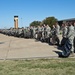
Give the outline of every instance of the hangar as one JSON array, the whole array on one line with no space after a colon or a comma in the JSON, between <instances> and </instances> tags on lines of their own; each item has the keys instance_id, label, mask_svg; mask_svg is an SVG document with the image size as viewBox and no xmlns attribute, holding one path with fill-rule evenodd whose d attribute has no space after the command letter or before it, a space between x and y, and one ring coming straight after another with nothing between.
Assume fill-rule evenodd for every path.
<instances>
[{"instance_id":1,"label":"hangar","mask_svg":"<svg viewBox=\"0 0 75 75\"><path fill-rule=\"evenodd\" d=\"M62 23L71 22L75 22L75 18L73 18L69 19L59 20L58 22L61 27Z\"/></svg>"}]
</instances>

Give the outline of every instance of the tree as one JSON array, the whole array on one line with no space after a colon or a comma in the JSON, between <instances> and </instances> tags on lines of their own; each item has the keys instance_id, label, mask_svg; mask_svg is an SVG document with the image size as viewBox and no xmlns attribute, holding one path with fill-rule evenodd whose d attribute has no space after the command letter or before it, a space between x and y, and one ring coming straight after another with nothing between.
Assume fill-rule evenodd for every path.
<instances>
[{"instance_id":1,"label":"tree","mask_svg":"<svg viewBox=\"0 0 75 75\"><path fill-rule=\"evenodd\" d=\"M58 20L54 17L48 17L42 21L44 25L45 23L47 25L48 24L51 28L57 21Z\"/></svg>"},{"instance_id":2,"label":"tree","mask_svg":"<svg viewBox=\"0 0 75 75\"><path fill-rule=\"evenodd\" d=\"M42 21L33 21L31 24L30 22L30 26L39 26L41 22Z\"/></svg>"}]
</instances>

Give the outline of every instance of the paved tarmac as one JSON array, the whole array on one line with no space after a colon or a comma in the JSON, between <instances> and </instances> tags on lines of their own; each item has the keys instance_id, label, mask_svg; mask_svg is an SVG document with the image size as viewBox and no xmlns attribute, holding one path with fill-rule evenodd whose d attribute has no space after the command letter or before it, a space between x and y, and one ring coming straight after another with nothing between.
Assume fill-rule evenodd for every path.
<instances>
[{"instance_id":1,"label":"paved tarmac","mask_svg":"<svg viewBox=\"0 0 75 75\"><path fill-rule=\"evenodd\" d=\"M4 60L3 59L5 60L10 59L31 59L35 58L33 59L38 58L58 58L58 53L62 51L60 50L59 49L58 51L57 46L48 45L47 43L43 43L39 41L37 41L34 39L29 39L19 38L8 36L1 34L0 35L0 59Z\"/></svg>"}]
</instances>

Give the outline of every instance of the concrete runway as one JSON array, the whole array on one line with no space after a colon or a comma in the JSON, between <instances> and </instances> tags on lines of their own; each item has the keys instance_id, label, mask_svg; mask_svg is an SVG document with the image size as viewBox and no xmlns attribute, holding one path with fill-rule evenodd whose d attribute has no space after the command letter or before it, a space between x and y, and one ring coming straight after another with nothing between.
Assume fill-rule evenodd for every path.
<instances>
[{"instance_id":1,"label":"concrete runway","mask_svg":"<svg viewBox=\"0 0 75 75\"><path fill-rule=\"evenodd\" d=\"M0 35L0 59L4 60L3 59L5 60L10 59L28 59L43 58L57 58L58 56L58 52L61 52L61 50L59 50L58 51L57 46L48 45L47 43L43 43L39 41L37 41L34 39L29 39L19 38L8 36L1 34Z\"/></svg>"}]
</instances>

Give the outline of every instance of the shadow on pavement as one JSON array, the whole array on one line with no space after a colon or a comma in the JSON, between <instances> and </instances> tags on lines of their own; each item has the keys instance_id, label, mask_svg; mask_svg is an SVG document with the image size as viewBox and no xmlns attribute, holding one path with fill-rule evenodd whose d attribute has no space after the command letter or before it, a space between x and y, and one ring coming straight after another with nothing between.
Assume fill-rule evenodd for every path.
<instances>
[{"instance_id":1,"label":"shadow on pavement","mask_svg":"<svg viewBox=\"0 0 75 75\"><path fill-rule=\"evenodd\" d=\"M4 42L0 42L0 44L4 44Z\"/></svg>"},{"instance_id":2,"label":"shadow on pavement","mask_svg":"<svg viewBox=\"0 0 75 75\"><path fill-rule=\"evenodd\" d=\"M59 57L62 53L63 52L57 51L53 51L57 54L58 54Z\"/></svg>"},{"instance_id":3,"label":"shadow on pavement","mask_svg":"<svg viewBox=\"0 0 75 75\"><path fill-rule=\"evenodd\" d=\"M59 55L63 52L57 51L53 51Z\"/></svg>"}]
</instances>

